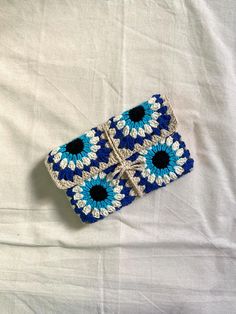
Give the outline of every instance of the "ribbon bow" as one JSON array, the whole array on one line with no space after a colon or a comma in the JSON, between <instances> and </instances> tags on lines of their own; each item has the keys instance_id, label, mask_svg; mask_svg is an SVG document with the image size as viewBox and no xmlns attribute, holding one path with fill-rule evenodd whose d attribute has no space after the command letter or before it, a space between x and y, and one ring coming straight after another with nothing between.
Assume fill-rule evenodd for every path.
<instances>
[{"instance_id":1,"label":"ribbon bow","mask_svg":"<svg viewBox=\"0 0 236 314\"><path fill-rule=\"evenodd\" d=\"M104 123L103 128L104 132L117 160L118 164L116 168L112 174L111 175L113 179L117 176L116 180L117 179L120 179L125 173L128 178L130 183L138 196L142 196L143 192L135 181L133 175L129 172L132 171L138 170L142 171L144 168L144 162L142 161L137 160L132 162L133 161L123 159L123 158L115 145L108 131L107 125L105 124Z\"/></svg>"}]
</instances>

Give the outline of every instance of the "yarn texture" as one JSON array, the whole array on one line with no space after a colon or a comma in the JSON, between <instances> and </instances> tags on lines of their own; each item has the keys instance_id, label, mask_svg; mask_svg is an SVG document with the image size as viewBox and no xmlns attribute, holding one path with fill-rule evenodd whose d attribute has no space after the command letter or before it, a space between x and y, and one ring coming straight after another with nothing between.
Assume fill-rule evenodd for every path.
<instances>
[{"instance_id":1,"label":"yarn texture","mask_svg":"<svg viewBox=\"0 0 236 314\"><path fill-rule=\"evenodd\" d=\"M78 214L83 222L92 223L104 218L134 201L134 199L168 184L192 170L194 162L190 157L190 153L180 135L176 132L177 122L170 104L166 96L155 94L148 100L131 109L111 118L105 123L94 128L69 142L54 149L47 156L45 164L51 176L58 188L64 189L76 214Z\"/></svg>"}]
</instances>

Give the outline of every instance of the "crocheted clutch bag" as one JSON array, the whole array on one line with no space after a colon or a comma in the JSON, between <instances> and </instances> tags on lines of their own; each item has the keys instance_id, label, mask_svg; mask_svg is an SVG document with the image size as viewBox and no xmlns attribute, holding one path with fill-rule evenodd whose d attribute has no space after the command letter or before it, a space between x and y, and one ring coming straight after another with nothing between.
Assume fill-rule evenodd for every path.
<instances>
[{"instance_id":1,"label":"crocheted clutch bag","mask_svg":"<svg viewBox=\"0 0 236 314\"><path fill-rule=\"evenodd\" d=\"M58 147L50 152L45 162L47 168L58 188L64 189L76 214L79 214L82 221L92 223L101 219L129 204L136 198L164 186L189 172L193 166L193 161L179 134L175 132L177 123L168 99L164 96L154 94L150 99L131 109L111 118L105 123L95 128L65 144Z\"/></svg>"}]
</instances>

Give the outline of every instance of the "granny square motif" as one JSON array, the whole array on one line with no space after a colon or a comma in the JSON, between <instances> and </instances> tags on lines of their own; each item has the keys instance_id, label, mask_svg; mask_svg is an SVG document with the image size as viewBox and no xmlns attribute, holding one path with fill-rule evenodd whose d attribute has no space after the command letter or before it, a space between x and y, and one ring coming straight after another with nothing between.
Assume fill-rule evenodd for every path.
<instances>
[{"instance_id":1,"label":"granny square motif","mask_svg":"<svg viewBox=\"0 0 236 314\"><path fill-rule=\"evenodd\" d=\"M143 195L164 186L191 171L194 162L180 135L176 131L177 122L167 97L156 94L146 101L133 108L113 117L103 124L96 127L69 142L54 149L49 153L45 161L46 166L58 188L64 189L76 214L80 215L82 222L93 223L124 207Z\"/></svg>"}]
</instances>

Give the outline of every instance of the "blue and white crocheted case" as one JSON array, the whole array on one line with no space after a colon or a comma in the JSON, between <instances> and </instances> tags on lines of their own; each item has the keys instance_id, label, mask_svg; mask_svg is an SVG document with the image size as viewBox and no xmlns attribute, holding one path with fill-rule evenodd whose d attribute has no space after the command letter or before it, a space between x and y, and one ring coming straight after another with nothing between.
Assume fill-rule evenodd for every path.
<instances>
[{"instance_id":1,"label":"blue and white crocheted case","mask_svg":"<svg viewBox=\"0 0 236 314\"><path fill-rule=\"evenodd\" d=\"M177 122L170 104L166 97L156 93L147 101L119 115L113 117L103 124L96 127L69 142L54 149L50 152L45 162L47 168L58 188L64 189L76 214L78 214L83 222L92 223L102 219L132 202L138 197L165 186L178 178L191 171L194 162L181 137L176 131Z\"/></svg>"}]
</instances>

